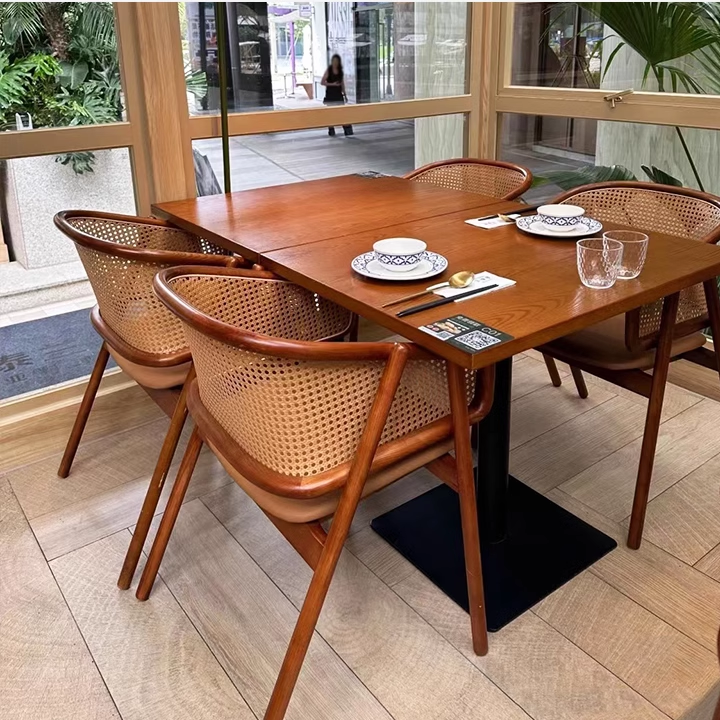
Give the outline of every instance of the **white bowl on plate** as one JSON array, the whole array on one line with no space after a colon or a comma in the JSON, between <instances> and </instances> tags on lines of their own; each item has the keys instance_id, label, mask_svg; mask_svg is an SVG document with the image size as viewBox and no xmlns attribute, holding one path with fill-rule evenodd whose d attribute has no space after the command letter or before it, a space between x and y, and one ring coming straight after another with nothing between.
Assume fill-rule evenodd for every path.
<instances>
[{"instance_id":1,"label":"white bowl on plate","mask_svg":"<svg viewBox=\"0 0 720 720\"><path fill-rule=\"evenodd\" d=\"M425 242L412 238L388 238L376 242L373 246L375 258L384 269L394 272L405 272L415 269L420 263L427 246Z\"/></svg>"},{"instance_id":2,"label":"white bowl on plate","mask_svg":"<svg viewBox=\"0 0 720 720\"><path fill-rule=\"evenodd\" d=\"M576 229L577 225L582 222L585 214L584 208L568 204L549 204L538 207L537 213L542 223L546 229L557 232L564 232Z\"/></svg>"}]
</instances>

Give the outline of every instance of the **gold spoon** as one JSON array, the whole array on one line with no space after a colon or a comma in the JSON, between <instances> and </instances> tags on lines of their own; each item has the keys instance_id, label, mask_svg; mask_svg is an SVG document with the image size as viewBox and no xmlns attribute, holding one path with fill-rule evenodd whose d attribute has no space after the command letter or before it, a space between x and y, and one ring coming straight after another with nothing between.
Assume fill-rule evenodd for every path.
<instances>
[{"instance_id":1,"label":"gold spoon","mask_svg":"<svg viewBox=\"0 0 720 720\"><path fill-rule=\"evenodd\" d=\"M454 274L445 282L430 286L426 290L391 301L382 305L383 308L413 299L418 298L431 293L440 288L449 287L460 289L467 287L475 280L475 273L468 271L461 271Z\"/></svg>"}]
</instances>

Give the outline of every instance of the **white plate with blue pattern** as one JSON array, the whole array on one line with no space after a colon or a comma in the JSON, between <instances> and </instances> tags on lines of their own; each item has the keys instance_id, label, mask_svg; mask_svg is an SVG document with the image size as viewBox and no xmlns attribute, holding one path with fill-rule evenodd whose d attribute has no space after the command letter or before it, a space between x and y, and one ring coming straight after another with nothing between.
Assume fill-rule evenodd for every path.
<instances>
[{"instance_id":1,"label":"white plate with blue pattern","mask_svg":"<svg viewBox=\"0 0 720 720\"><path fill-rule=\"evenodd\" d=\"M386 270L375 258L375 253L371 251L357 256L351 263L351 267L359 274L372 279L394 281L415 281L430 278L440 274L446 270L448 262L444 256L428 251L423 252L423 257L418 265L411 270L402 272Z\"/></svg>"},{"instance_id":2,"label":"white plate with blue pattern","mask_svg":"<svg viewBox=\"0 0 720 720\"><path fill-rule=\"evenodd\" d=\"M555 239L569 239L589 236L601 231L603 226L599 221L586 217L572 229L567 229L560 231L551 230L541 221L539 215L517 217L516 224L519 229L530 234Z\"/></svg>"}]
</instances>

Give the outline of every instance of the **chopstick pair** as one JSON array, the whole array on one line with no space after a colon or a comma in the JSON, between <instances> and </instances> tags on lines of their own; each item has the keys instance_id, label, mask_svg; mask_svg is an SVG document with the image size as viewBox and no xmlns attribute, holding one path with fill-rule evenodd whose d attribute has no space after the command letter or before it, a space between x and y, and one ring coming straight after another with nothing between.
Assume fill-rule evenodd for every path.
<instances>
[{"instance_id":1,"label":"chopstick pair","mask_svg":"<svg viewBox=\"0 0 720 720\"><path fill-rule=\"evenodd\" d=\"M525 213L537 210L539 204L534 206L529 206L518 209L512 212L511 214L517 214L522 215ZM473 219L477 222L480 221L488 220L496 218L503 216L508 217L509 215L505 213L497 213Z\"/></svg>"},{"instance_id":2,"label":"chopstick pair","mask_svg":"<svg viewBox=\"0 0 720 720\"><path fill-rule=\"evenodd\" d=\"M498 287L498 283L495 283L468 291L464 293L443 298L419 305L397 312L396 317L404 317L410 315L429 309L445 305L467 297L485 292Z\"/></svg>"}]
</instances>

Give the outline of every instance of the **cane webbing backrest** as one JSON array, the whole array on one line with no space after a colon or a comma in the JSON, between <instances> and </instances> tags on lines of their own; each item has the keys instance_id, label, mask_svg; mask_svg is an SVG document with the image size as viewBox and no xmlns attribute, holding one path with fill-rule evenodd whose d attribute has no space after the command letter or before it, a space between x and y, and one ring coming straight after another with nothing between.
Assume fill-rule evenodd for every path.
<instances>
[{"instance_id":1,"label":"cane webbing backrest","mask_svg":"<svg viewBox=\"0 0 720 720\"><path fill-rule=\"evenodd\" d=\"M582 206L586 211L587 215L603 222L614 223L649 233L655 232L705 242L720 228L720 207L709 195L707 199L683 193L681 187L676 191L663 185L663 190L650 187L621 185L615 186L602 185L596 188L589 188L564 198L561 202ZM696 331L703 326L707 311L702 284L681 291L676 323L677 327L685 324L689 332ZM628 337L627 342L631 349L638 346L651 346L657 339L659 332L663 300L639 308L637 337Z\"/></svg>"},{"instance_id":2,"label":"cane webbing backrest","mask_svg":"<svg viewBox=\"0 0 720 720\"><path fill-rule=\"evenodd\" d=\"M421 168L406 176L414 181L429 183L443 188L476 193L500 199L513 199L525 192L529 185L530 172L519 166L497 165L480 161L464 160L431 165Z\"/></svg>"},{"instance_id":3,"label":"cane webbing backrest","mask_svg":"<svg viewBox=\"0 0 720 720\"><path fill-rule=\"evenodd\" d=\"M262 354L211 338L196 324L187 323L185 327L197 374L200 399L211 416L249 456L277 473L300 478L316 475L353 459L383 372L385 361L296 360ZM257 334L295 340L314 341L343 330L349 322L348 312L308 291L287 282L234 276L184 275L168 280L171 290L201 313ZM449 404L444 364L440 361L409 361L380 442L387 443L449 414Z\"/></svg>"},{"instance_id":4,"label":"cane webbing backrest","mask_svg":"<svg viewBox=\"0 0 720 720\"><path fill-rule=\"evenodd\" d=\"M181 323L155 296L152 285L153 278L160 269L180 263L169 256L169 262L145 262L112 254L114 245L161 252L227 255L226 251L199 237L178 229L137 220L125 220L88 216L69 216L66 221L72 228L102 241L103 250L76 241L76 247L96 297L103 321L127 344L138 350L155 355L174 355L186 349L186 342Z\"/></svg>"}]
</instances>

